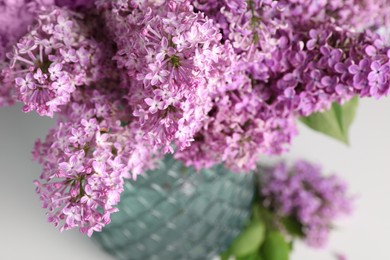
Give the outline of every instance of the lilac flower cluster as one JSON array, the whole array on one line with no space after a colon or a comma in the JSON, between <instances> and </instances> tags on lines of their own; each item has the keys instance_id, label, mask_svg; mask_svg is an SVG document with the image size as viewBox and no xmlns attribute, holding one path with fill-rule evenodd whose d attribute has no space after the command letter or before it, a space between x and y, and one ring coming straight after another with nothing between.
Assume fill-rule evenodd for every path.
<instances>
[{"instance_id":1,"label":"lilac flower cluster","mask_svg":"<svg viewBox=\"0 0 390 260\"><path fill-rule=\"evenodd\" d=\"M291 114L279 109L276 104L269 104L262 98L264 93L262 89L255 87L251 84L251 80L239 71L232 71L229 83L219 90L219 92L214 96L212 108L208 114L208 119L201 130L197 134L194 141L189 148L182 151L176 151L176 158L184 161L187 165L191 165L198 169L211 166L221 161L228 167L236 171L248 171L254 168L258 159L258 154L267 154L272 155L281 153L287 149L292 137L296 134L295 119Z\"/></svg>"},{"instance_id":2,"label":"lilac flower cluster","mask_svg":"<svg viewBox=\"0 0 390 260\"><path fill-rule=\"evenodd\" d=\"M345 102L354 96L378 98L389 94L390 52L384 40L375 32L389 23L388 13L380 11L374 19L367 12L386 9L384 0L326 0L322 1L308 0L213 0L82 0L78 1L56 0L0 0L0 106L11 103L16 99L23 103L25 112L34 111L47 116L59 115L57 128L51 131L45 142L38 142L34 154L45 167L37 187L45 206L49 209L50 220L66 229L79 226L83 232L90 234L108 222L122 188L124 178L134 178L152 166L154 161L169 152L187 165L200 169L221 162L235 171L247 171L255 168L259 154L276 155L288 149L292 139L297 133L295 123L297 116L305 116L329 108L333 102Z\"/></svg>"},{"instance_id":3,"label":"lilac flower cluster","mask_svg":"<svg viewBox=\"0 0 390 260\"><path fill-rule=\"evenodd\" d=\"M334 101L343 102L355 95L379 97L388 93L388 48L384 46L379 36L371 33L356 33L332 23L330 18L320 20L318 12L323 9L318 9L315 15L304 19L293 11L295 4L289 2L263 1L226 1L210 1L204 2L196 1L193 6L215 20L223 33L223 41L231 43L232 55L225 51L225 56L229 56L230 68L224 70L223 79L213 96L213 105L202 129L198 132L192 145L183 151L177 151L176 157L197 168L207 167L221 161L235 170L246 170L254 168L258 154L278 154L284 151L296 133L293 119L297 114L306 116L327 109ZM356 67L359 63L366 68L356 77Z\"/></svg>"},{"instance_id":4,"label":"lilac flower cluster","mask_svg":"<svg viewBox=\"0 0 390 260\"><path fill-rule=\"evenodd\" d=\"M210 10L210 3L205 9L203 5L196 5L220 22L221 29L225 31L225 39L231 41L237 52L243 60L241 66L252 80L252 84L263 88L264 98L268 103L276 103L283 109L304 115L309 115L314 112L321 111L329 107L332 102L336 101L341 102L349 99L354 95L379 97L387 94L388 90L387 82L388 50L380 36L369 31L358 33L334 22L338 16L333 18L329 15L321 14L324 10L320 4L315 5L313 1L252 1L248 4L242 0L239 5L235 5L230 9L229 5L221 4ZM355 66L359 64L364 67L359 77L355 77L357 72ZM328 12L332 13L332 5L324 1L323 7L330 8ZM368 76L372 71L372 75L380 73L380 79ZM350 9L338 1L338 7Z\"/></svg>"},{"instance_id":5,"label":"lilac flower cluster","mask_svg":"<svg viewBox=\"0 0 390 260\"><path fill-rule=\"evenodd\" d=\"M307 20L314 19L321 22L321 23L328 22L341 26L346 26L359 31L367 29L374 31L378 31L381 27L388 26L390 21L389 8L389 4L387 0L340 0L342 1L335 0L315 1L317 0L298 1L284 0L279 2L281 8L286 8L288 11L284 13L298 20L306 19Z\"/></svg>"},{"instance_id":6,"label":"lilac flower cluster","mask_svg":"<svg viewBox=\"0 0 390 260\"><path fill-rule=\"evenodd\" d=\"M37 190L43 203L43 207L48 209L48 220L57 226L61 224L61 230L65 230L80 226L80 231L91 236L94 231L101 231L102 227L110 222L110 214L116 211L115 205L119 202L123 186L124 178L136 178L137 167L144 169L153 164L153 158L149 157L153 148L142 147L142 142L134 143L137 139L132 128L123 125L122 120L128 121L128 111L123 110L121 92L110 92L109 84L105 83L90 89L76 90L72 95L72 104L62 112L56 128L49 132L45 141L37 140L33 155L43 166L43 171L40 177L41 181L36 181ZM144 165L134 164L134 156L144 158ZM131 170L133 176L129 175Z\"/></svg>"},{"instance_id":7,"label":"lilac flower cluster","mask_svg":"<svg viewBox=\"0 0 390 260\"><path fill-rule=\"evenodd\" d=\"M388 78L389 74L388 68L389 64L388 49L379 36L368 31L360 33L354 32L345 27L341 27L330 18L319 14L321 7L311 17L300 16L293 7L298 5L302 8L306 8L304 3L265 1L218 1L208 1L204 4L197 0L194 5L199 10L215 20L223 33L223 41L230 42L234 52L230 59L230 70L234 76L225 72L223 76L225 82L214 95L213 106L209 113L209 117L191 147L182 151L177 151L176 157L197 168L207 167L222 160L233 170L254 168L258 154L278 154L284 151L296 133L293 119L297 115L307 116L315 112L322 111L329 108L333 102L344 102L355 95L379 97L387 94L389 90ZM231 95L235 89L239 90Z\"/></svg>"},{"instance_id":8,"label":"lilac flower cluster","mask_svg":"<svg viewBox=\"0 0 390 260\"><path fill-rule=\"evenodd\" d=\"M16 100L15 95L13 74L8 65L9 61L6 55L12 48L12 47L27 31L28 26L31 25L34 18L34 12L42 6L46 4L50 4L50 0L45 1L5 0L1 0L0 3L0 107L13 104Z\"/></svg>"},{"instance_id":9,"label":"lilac flower cluster","mask_svg":"<svg viewBox=\"0 0 390 260\"><path fill-rule=\"evenodd\" d=\"M71 93L75 91L76 86L87 85L100 79L102 75L102 69L99 63L102 58L102 47L89 35L90 31L82 15L74 13L66 9L52 8L48 8L39 13L36 25L30 29L29 33L22 37L16 45L12 53L11 66L15 79L19 99L25 104L23 111L27 111L35 110L41 115L53 116L53 113L59 111L59 107L69 102Z\"/></svg>"},{"instance_id":10,"label":"lilac flower cluster","mask_svg":"<svg viewBox=\"0 0 390 260\"><path fill-rule=\"evenodd\" d=\"M260 195L263 206L271 210L279 217L291 217L298 221L302 226L302 230L306 241L310 246L319 247L323 246L326 242L334 220L343 215L351 212L351 199L347 194L347 187L345 183L335 175L329 176L323 176L320 166L304 161L297 161L289 170L285 163L280 163L274 167L270 168L263 168L260 174Z\"/></svg>"},{"instance_id":11,"label":"lilac flower cluster","mask_svg":"<svg viewBox=\"0 0 390 260\"><path fill-rule=\"evenodd\" d=\"M169 1L150 10L150 4L133 4L108 1L111 6L110 10L105 12L109 31L115 32L114 39L118 49L114 58L119 68L123 68L130 79L127 86L129 104L133 109L133 114L140 123L141 129L153 145L160 146L166 152L173 152L175 147L180 150L190 146L195 134L201 127L211 106L211 100L210 96L217 86L213 83L218 80L224 62L224 47L220 42L222 37L214 23L201 13L194 13L191 9L188 1Z\"/></svg>"}]
</instances>

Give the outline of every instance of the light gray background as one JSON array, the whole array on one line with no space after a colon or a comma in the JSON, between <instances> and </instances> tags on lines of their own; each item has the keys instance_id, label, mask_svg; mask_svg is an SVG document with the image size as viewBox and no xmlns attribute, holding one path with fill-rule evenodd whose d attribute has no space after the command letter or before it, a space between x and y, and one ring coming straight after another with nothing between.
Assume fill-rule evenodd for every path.
<instances>
[{"instance_id":1,"label":"light gray background","mask_svg":"<svg viewBox=\"0 0 390 260\"><path fill-rule=\"evenodd\" d=\"M303 158L322 163L329 172L336 171L348 181L354 194L359 194L354 215L350 218L340 221L337 229L332 235L328 247L324 250L311 250L299 243L295 248L292 260L334 260L333 252L344 252L349 260L390 259L390 251L386 250L388 246L388 234L390 230L390 190L389 157L390 137L390 99L377 100L365 99L361 103L356 120L351 130L351 146L347 147L326 137L300 126L300 135L295 139L290 153L283 156L289 160ZM49 260L53 259L64 260L108 260L112 259L99 249L91 240L75 231L61 233L48 223L32 182L40 173L40 166L31 160L31 152L35 139L44 136L53 123L51 119L39 117L31 113L27 114L20 112L20 107L0 108L0 167L1 171L0 194L0 260L36 259Z\"/></svg>"}]
</instances>

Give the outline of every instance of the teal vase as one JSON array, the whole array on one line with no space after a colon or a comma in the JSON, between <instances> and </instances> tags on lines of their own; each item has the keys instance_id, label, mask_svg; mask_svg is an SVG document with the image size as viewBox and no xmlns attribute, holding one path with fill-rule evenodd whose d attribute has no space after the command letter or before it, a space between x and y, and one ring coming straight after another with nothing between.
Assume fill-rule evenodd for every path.
<instances>
[{"instance_id":1,"label":"teal vase","mask_svg":"<svg viewBox=\"0 0 390 260\"><path fill-rule=\"evenodd\" d=\"M253 174L235 174L226 170L222 165L198 172L173 159L172 156L166 156L160 163L156 170L150 171L140 177L135 181L127 181L118 207L120 212L112 214L112 221L100 233L96 232L93 237L108 253L119 259L134 260L163 259L161 260L198 259L204 260L210 259L227 249L231 242L242 230L250 215L254 189Z\"/></svg>"}]
</instances>

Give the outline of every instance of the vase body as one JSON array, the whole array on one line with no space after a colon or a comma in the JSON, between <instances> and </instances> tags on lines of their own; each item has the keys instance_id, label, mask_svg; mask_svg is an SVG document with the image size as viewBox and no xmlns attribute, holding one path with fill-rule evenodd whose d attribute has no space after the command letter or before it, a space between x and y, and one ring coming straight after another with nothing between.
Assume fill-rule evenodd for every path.
<instances>
[{"instance_id":1,"label":"vase body","mask_svg":"<svg viewBox=\"0 0 390 260\"><path fill-rule=\"evenodd\" d=\"M241 231L250 215L254 189L252 174L236 174L230 172L220 165L209 169L198 172L173 159L172 156L166 156L160 163L156 170L150 171L138 177L137 181L127 181L118 206L119 212L112 215L112 221L100 233L96 232L93 237L106 251L119 259L133 260L160 259L164 260L189 259L210 259L224 251Z\"/></svg>"}]
</instances>

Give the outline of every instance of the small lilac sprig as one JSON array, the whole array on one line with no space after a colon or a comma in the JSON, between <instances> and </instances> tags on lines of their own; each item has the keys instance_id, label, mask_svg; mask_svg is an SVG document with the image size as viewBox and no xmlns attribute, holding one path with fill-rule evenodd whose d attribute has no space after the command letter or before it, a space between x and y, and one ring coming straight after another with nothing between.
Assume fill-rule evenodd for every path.
<instances>
[{"instance_id":1,"label":"small lilac sprig","mask_svg":"<svg viewBox=\"0 0 390 260\"><path fill-rule=\"evenodd\" d=\"M17 0L6 0L0 2L0 107L14 104L17 99L14 86L14 75L12 71L9 67L9 60L7 55L12 49L12 48L23 35L27 33L28 26L32 24L38 10L40 10L43 6L52 4L52 0L35 0L31 1Z\"/></svg>"},{"instance_id":2,"label":"small lilac sprig","mask_svg":"<svg viewBox=\"0 0 390 260\"><path fill-rule=\"evenodd\" d=\"M23 109L26 112L34 110L41 115L53 116L54 112L59 112L60 106L69 102L71 93L75 91L76 87L89 84L101 78L103 74L101 70L102 48L91 36L91 32L84 19L83 15L72 12L65 8L52 7L44 9L40 12L35 26L31 28L28 34L21 38L13 50L11 68L15 78L18 97L25 105Z\"/></svg>"},{"instance_id":3,"label":"small lilac sprig","mask_svg":"<svg viewBox=\"0 0 390 260\"><path fill-rule=\"evenodd\" d=\"M335 256L336 260L347 260L347 258L344 254L338 253L336 253Z\"/></svg>"},{"instance_id":4,"label":"small lilac sprig","mask_svg":"<svg viewBox=\"0 0 390 260\"><path fill-rule=\"evenodd\" d=\"M131 124L123 124L130 120L128 112L125 105L119 101L121 92L110 92L107 82L100 87L94 86L95 89L79 89L72 93L71 101L63 110L56 127L51 130L44 141L37 140L33 153L34 157L44 168L39 180L35 181L36 186L44 207L48 209L48 220L61 228L61 231L79 227L81 232L91 236L94 231L101 231L102 227L110 222L110 215L118 210L114 206L119 202L125 178L136 178L138 172L152 167L156 160L150 156L157 153L150 147L143 146L142 140L137 139L135 131L131 128Z\"/></svg>"},{"instance_id":5,"label":"small lilac sprig","mask_svg":"<svg viewBox=\"0 0 390 260\"><path fill-rule=\"evenodd\" d=\"M108 109L108 96L104 96L95 91L89 94L92 103L87 105L75 102L68 110L70 116L57 124L57 128L51 130L44 142L37 141L34 151L34 158L43 165L43 171L40 177L41 181L36 181L37 190L43 203L43 207L48 209L48 220L56 226L60 225L62 231L78 226L81 232L86 233L90 236L95 231L100 231L103 226L109 223L109 215L117 210L112 206L118 203L120 193L123 189L123 177L128 175L126 167L122 164L121 159L122 148L115 141L115 136L122 134L107 121Z\"/></svg>"},{"instance_id":6,"label":"small lilac sprig","mask_svg":"<svg viewBox=\"0 0 390 260\"><path fill-rule=\"evenodd\" d=\"M314 20L321 23L332 23L338 26L344 26L348 28L353 28L357 31L361 31L365 30L376 31L382 27L387 27L390 23L390 8L387 0L372 0L346 1L332 0L322 1L310 0L297 2L289 0L278 0L279 9L283 9L284 16L289 19L294 19L297 21L305 21Z\"/></svg>"},{"instance_id":7,"label":"small lilac sprig","mask_svg":"<svg viewBox=\"0 0 390 260\"><path fill-rule=\"evenodd\" d=\"M335 175L327 176L323 176L320 166L304 161L297 161L290 169L283 162L271 168L264 168L259 171L260 181L260 200L263 206L270 210L279 217L289 217L295 219L301 225L305 240L310 246L317 247L321 247L325 245L330 231L335 220L343 215L351 213L352 207L352 199L347 193L347 187L344 181Z\"/></svg>"}]
</instances>

